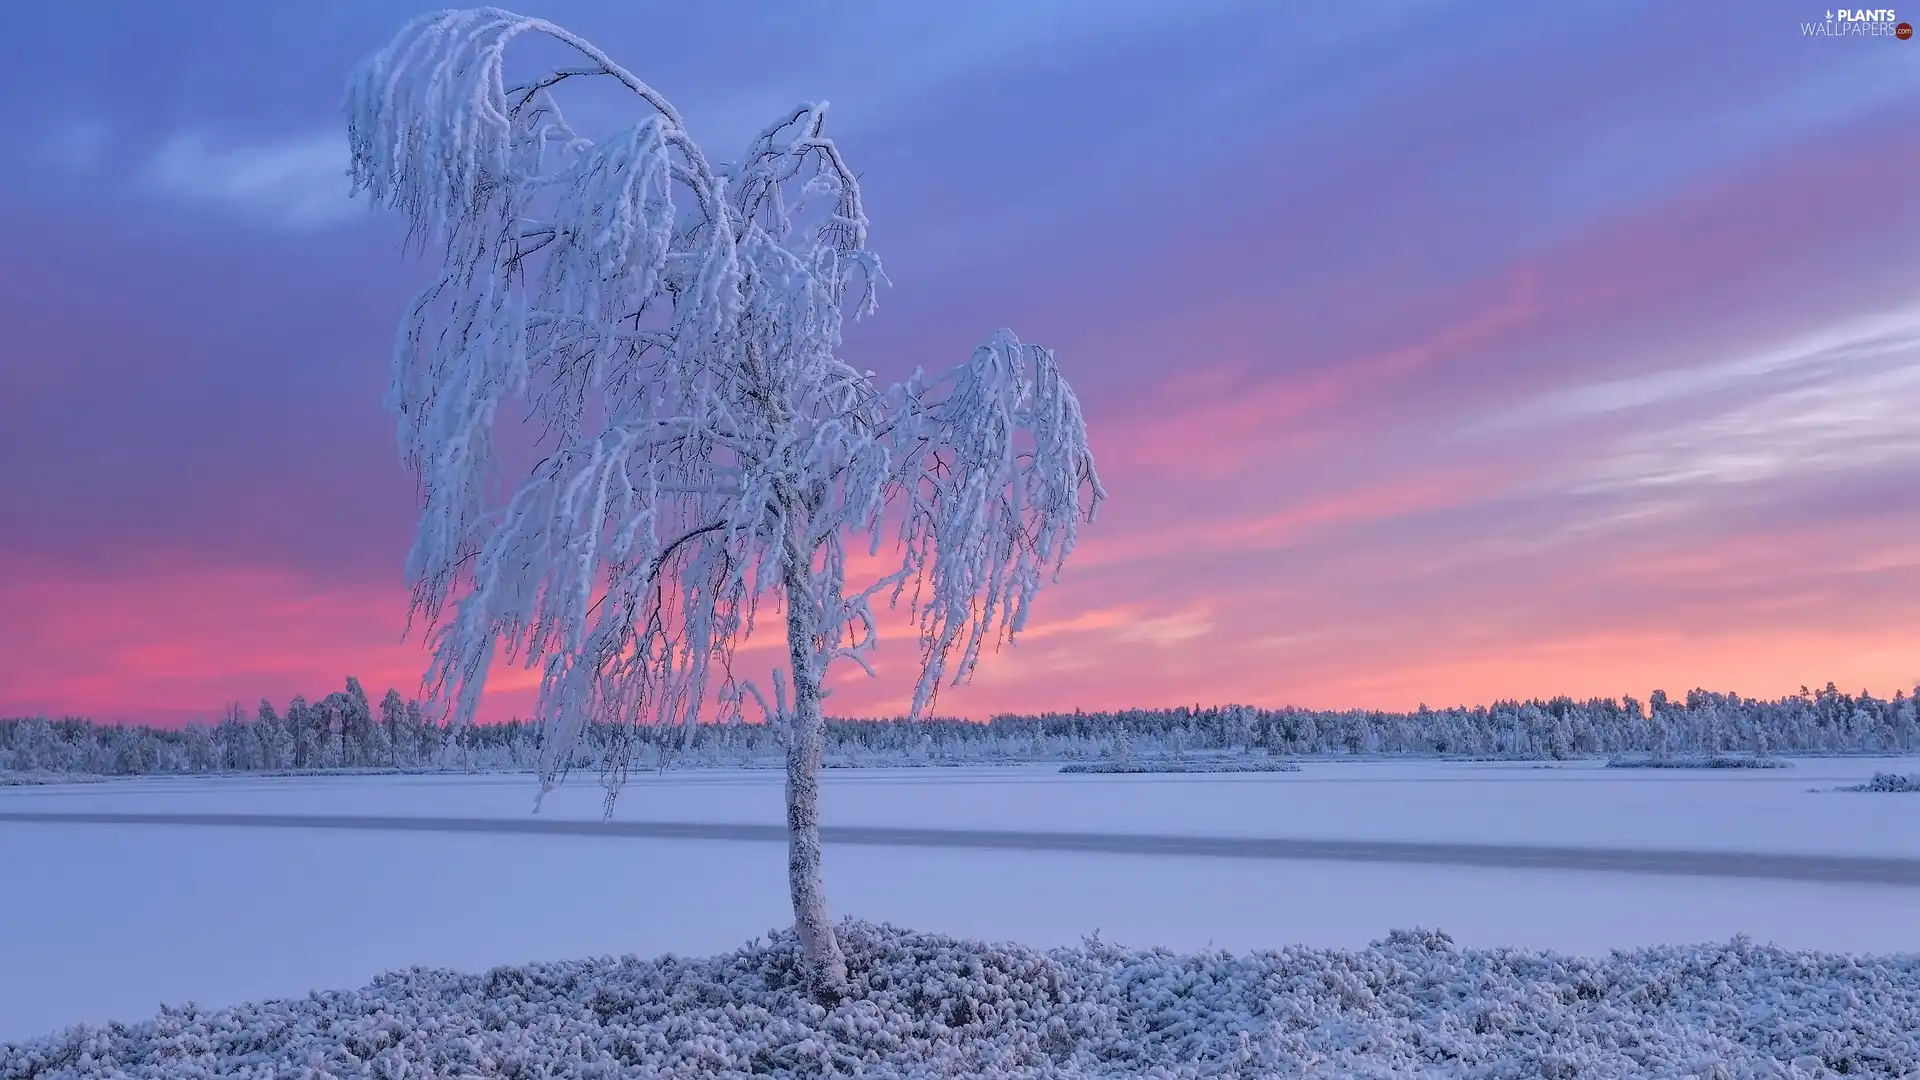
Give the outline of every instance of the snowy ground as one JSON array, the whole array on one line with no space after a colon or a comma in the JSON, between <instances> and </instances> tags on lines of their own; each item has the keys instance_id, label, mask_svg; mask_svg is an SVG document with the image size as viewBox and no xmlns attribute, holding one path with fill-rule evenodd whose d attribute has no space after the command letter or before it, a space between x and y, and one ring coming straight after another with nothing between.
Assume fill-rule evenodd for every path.
<instances>
[{"instance_id":1,"label":"snowy ground","mask_svg":"<svg viewBox=\"0 0 1920 1080\"><path fill-rule=\"evenodd\" d=\"M531 1077L816 1078L1009 1078L1102 1080L1303 1077L1535 1078L1550 1079L1916 1077L1920 1065L1920 957L1863 959L1734 944L1623 951L1595 961L1514 950L1462 950L1440 933L1407 931L1362 951L1278 950L1239 956L1128 950L1099 942L1046 952L843 922L851 994L826 1008L797 992L792 934L710 958L548 963L468 974L414 968L357 989L219 1010L177 1009L134 1027L82 1028L0 1051L0 1075L24 1078L295 1078L448 1076L521 1080Z\"/></svg>"},{"instance_id":2,"label":"snowy ground","mask_svg":"<svg viewBox=\"0 0 1920 1080\"><path fill-rule=\"evenodd\" d=\"M590 837L0 822L0 1041L30 1037L76 1021L147 1018L162 1001L215 1005L364 984L383 971L420 964L478 971L499 964L623 953L721 954L786 921L783 853L778 844ZM1463 946L1521 945L1597 956L1614 947L1727 940L1737 933L1795 948L1882 953L1920 951L1920 888L1628 874L1222 858L828 846L828 890L837 912L928 931L1047 947L1076 943L1091 930L1125 945L1200 948L1360 947L1398 927L1443 927ZM1309 764L1302 773L1216 776L1062 776L1042 768L829 772L823 790L829 824L1559 845L1920 857L1920 797L1827 792L1912 763L1826 758L1783 770L1706 772L1606 770L1600 762L1547 768L1510 764ZM193 812L525 819L532 791L525 776L131 780L0 791L0 813ZM781 819L778 775L712 772L638 776L617 809L622 821L776 823ZM592 819L600 808L593 776L550 798L542 817Z\"/></svg>"}]
</instances>

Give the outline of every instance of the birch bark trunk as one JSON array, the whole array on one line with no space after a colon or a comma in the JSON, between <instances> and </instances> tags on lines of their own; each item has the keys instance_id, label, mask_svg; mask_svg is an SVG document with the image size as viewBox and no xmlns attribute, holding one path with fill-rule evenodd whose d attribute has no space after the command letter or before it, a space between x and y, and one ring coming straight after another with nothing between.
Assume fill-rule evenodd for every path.
<instances>
[{"instance_id":1,"label":"birch bark trunk","mask_svg":"<svg viewBox=\"0 0 1920 1080\"><path fill-rule=\"evenodd\" d=\"M807 585L811 564L790 529L786 542L785 577L788 641L794 700L787 721L786 793L789 842L789 882L797 935L802 947L803 961L816 994L835 1000L847 993L847 967L828 912L824 892L819 830L819 784L824 752L824 718L821 711L819 659L815 643L819 614Z\"/></svg>"}]
</instances>

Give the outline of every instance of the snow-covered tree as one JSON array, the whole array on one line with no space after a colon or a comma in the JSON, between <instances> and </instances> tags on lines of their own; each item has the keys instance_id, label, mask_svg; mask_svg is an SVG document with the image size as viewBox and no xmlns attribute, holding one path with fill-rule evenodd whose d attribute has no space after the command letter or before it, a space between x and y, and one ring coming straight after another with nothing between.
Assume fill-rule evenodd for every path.
<instances>
[{"instance_id":1,"label":"snow-covered tree","mask_svg":"<svg viewBox=\"0 0 1920 1080\"><path fill-rule=\"evenodd\" d=\"M422 478L423 508L408 566L414 609L434 629L435 657L427 678L459 729L471 719L496 653L541 671L542 794L553 785L587 722L695 724L712 696L734 711L749 697L786 731L790 890L809 973L827 994L846 981L820 879L817 817L824 675L842 659L864 667L878 632L874 598L908 596L922 645L914 712L973 670L983 645L1021 629L1044 578L1058 570L1102 496L1078 403L1048 352L1001 330L952 371L885 386L838 358L844 312L869 313L881 277L857 180L825 130L825 104L804 104L776 117L731 163L710 161L667 99L588 42L551 23L489 8L424 15L354 72L347 99L354 190L406 215L414 241L440 251L442 270L404 318L387 405L398 414L403 458ZM544 456L500 507L486 499L497 412L513 398L545 426ZM782 607L787 661L768 689L734 676L732 659L764 599ZM571 126L556 94L592 80L630 94L634 123L595 142ZM565 64L508 75L508 46L531 36L567 53ZM892 536L891 570L850 585L848 543L862 537L872 558ZM609 807L627 766L619 739L608 769Z\"/></svg>"},{"instance_id":2,"label":"snow-covered tree","mask_svg":"<svg viewBox=\"0 0 1920 1080\"><path fill-rule=\"evenodd\" d=\"M210 727L203 721L196 720L188 723L183 730L184 757L187 770L195 772L211 771L219 767L219 757Z\"/></svg>"},{"instance_id":3,"label":"snow-covered tree","mask_svg":"<svg viewBox=\"0 0 1920 1080\"><path fill-rule=\"evenodd\" d=\"M13 768L23 771L58 768L58 739L50 722L45 717L35 717L22 720L12 739L14 760Z\"/></svg>"},{"instance_id":4,"label":"snow-covered tree","mask_svg":"<svg viewBox=\"0 0 1920 1080\"><path fill-rule=\"evenodd\" d=\"M315 717L315 710L311 709L303 696L297 694L289 703L285 720L291 744L291 767L296 768L322 768L321 756L324 745L322 722Z\"/></svg>"},{"instance_id":5,"label":"snow-covered tree","mask_svg":"<svg viewBox=\"0 0 1920 1080\"><path fill-rule=\"evenodd\" d=\"M365 765L385 757L375 740L375 726L369 698L357 677L348 676L341 705L341 725L343 760L350 765Z\"/></svg>"},{"instance_id":6,"label":"snow-covered tree","mask_svg":"<svg viewBox=\"0 0 1920 1080\"><path fill-rule=\"evenodd\" d=\"M400 751L410 733L405 732L406 716L406 706L398 690L390 688L380 703L380 721L384 742L388 750L389 764L397 764Z\"/></svg>"},{"instance_id":7,"label":"snow-covered tree","mask_svg":"<svg viewBox=\"0 0 1920 1080\"><path fill-rule=\"evenodd\" d=\"M407 747L415 760L421 762L431 761L440 748L440 730L427 722L418 699L408 701L405 712L405 728L408 733Z\"/></svg>"}]
</instances>

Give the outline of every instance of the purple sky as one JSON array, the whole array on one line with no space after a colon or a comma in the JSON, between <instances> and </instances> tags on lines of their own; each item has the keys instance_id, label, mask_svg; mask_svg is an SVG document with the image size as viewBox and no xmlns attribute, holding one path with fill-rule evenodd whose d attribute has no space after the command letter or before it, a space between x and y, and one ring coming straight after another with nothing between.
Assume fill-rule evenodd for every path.
<instances>
[{"instance_id":1,"label":"purple sky","mask_svg":"<svg viewBox=\"0 0 1920 1080\"><path fill-rule=\"evenodd\" d=\"M943 713L1216 702L1410 707L1553 693L1616 695L1697 686L1772 696L1829 680L1885 694L1920 681L1920 484L1920 41L1802 35L1826 10L1797 4L1100 2L523 4L591 38L672 98L719 157L787 104L832 100L832 128L862 180L893 288L849 337L849 358L889 376L953 363L1000 325L1055 348L1081 395L1112 499L1020 645L988 660ZM394 223L347 199L341 93L348 68L422 8L390 3L65 3L10 7L0 82L17 111L0 180L0 657L0 712L175 720L241 701L325 693L353 673L375 688L416 686L425 653L400 637L413 496L381 407L392 329L425 268L400 257ZM877 681L840 677L833 712L889 712L901 707L915 650L896 638ZM487 712L525 711L527 679L500 678Z\"/></svg>"}]
</instances>

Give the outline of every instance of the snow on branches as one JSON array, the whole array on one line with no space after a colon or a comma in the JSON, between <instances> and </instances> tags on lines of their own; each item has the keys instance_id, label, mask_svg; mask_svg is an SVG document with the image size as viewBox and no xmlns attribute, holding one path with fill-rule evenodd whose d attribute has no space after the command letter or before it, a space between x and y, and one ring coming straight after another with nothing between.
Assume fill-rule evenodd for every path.
<instances>
[{"instance_id":1,"label":"snow on branches","mask_svg":"<svg viewBox=\"0 0 1920 1080\"><path fill-rule=\"evenodd\" d=\"M354 190L406 216L414 243L441 254L439 278L415 299L399 336L387 406L398 415L402 457L422 478L423 509L407 569L415 611L433 628L435 656L428 679L460 725L470 720L497 651L543 673L538 714L549 730L542 784L549 784L587 721L695 723L716 675L727 701L752 689L732 676L732 658L764 596L785 602L796 664L788 678L815 701L828 664L863 658L876 639L875 596L910 594L923 645L915 712L928 706L943 678L965 679L985 642L1023 627L1035 592L1073 549L1077 523L1103 499L1079 405L1048 352L1001 331L952 372L883 387L837 358L844 312L870 313L881 275L856 179L825 132L825 104L802 105L775 120L734 164L710 164L667 99L587 42L552 24L491 8L423 15L355 71L347 99ZM498 507L486 502L496 416L506 403L521 402L543 427L543 458ZM641 118L626 130L592 141L568 123L557 93L583 80L609 81L630 92ZM863 532L875 554L891 534L901 561L880 579L849 589L845 542ZM569 51L570 64L510 78L508 46L538 36Z\"/></svg>"}]
</instances>

